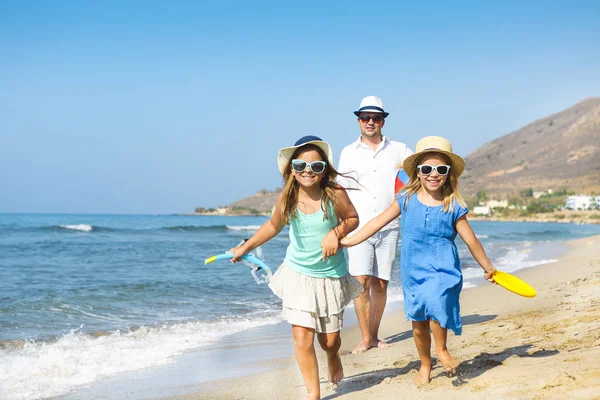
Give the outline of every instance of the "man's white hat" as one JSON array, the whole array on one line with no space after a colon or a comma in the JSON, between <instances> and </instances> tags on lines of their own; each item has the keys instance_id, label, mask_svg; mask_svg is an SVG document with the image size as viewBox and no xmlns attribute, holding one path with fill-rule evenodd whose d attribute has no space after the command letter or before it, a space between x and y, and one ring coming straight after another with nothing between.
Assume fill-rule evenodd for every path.
<instances>
[{"instance_id":1,"label":"man's white hat","mask_svg":"<svg viewBox=\"0 0 600 400\"><path fill-rule=\"evenodd\" d=\"M365 112L378 113L382 113L384 118L385 118L390 114L386 112L385 113L381 99L375 96L368 96L363 98L360 104L359 110L353 112L357 117L361 113Z\"/></svg>"}]
</instances>

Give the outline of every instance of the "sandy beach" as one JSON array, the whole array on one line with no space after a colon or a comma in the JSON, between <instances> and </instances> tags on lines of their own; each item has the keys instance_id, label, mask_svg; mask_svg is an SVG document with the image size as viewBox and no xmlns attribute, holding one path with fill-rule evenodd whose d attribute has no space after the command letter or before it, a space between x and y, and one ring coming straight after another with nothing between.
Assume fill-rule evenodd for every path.
<instances>
[{"instance_id":1,"label":"sandy beach","mask_svg":"<svg viewBox=\"0 0 600 400\"><path fill-rule=\"evenodd\" d=\"M335 388L327 383L327 370L323 352L318 348L323 399L392 399L416 397L423 399L435 398L478 399L598 399L600 391L600 235L567 242L570 249L557 263L520 271L516 274L536 288L539 295L532 299L517 296L498 286L490 284L462 291L461 302L464 327L462 336L449 335L448 348L461 363L455 376L448 376L438 363L434 366L431 383L426 387L416 387L412 382L420 365L409 324L402 311L385 314L380 335L393 345L386 349L372 349L357 356L349 353L360 337L357 326L342 330L342 356L346 378ZM168 400L218 399L303 399L306 393L300 373L293 356L266 362L270 368L268 372L201 384L195 390L195 394L172 397ZM247 365L249 371L257 366Z\"/></svg>"}]
</instances>

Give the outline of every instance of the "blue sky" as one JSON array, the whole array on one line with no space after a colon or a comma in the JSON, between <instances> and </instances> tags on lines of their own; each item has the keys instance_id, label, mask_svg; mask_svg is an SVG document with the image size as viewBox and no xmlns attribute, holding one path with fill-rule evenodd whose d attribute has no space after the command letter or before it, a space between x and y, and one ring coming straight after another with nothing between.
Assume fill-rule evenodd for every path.
<instances>
[{"instance_id":1,"label":"blue sky","mask_svg":"<svg viewBox=\"0 0 600 400\"><path fill-rule=\"evenodd\" d=\"M568 107L585 97L600 96L600 2L550 2L428 2L425 6L415 2L238 2L8 1L0 1L0 212L123 213L189 213L197 206L211 207L228 204L262 189L276 189L282 182L276 166L276 152L306 134L315 134L332 143L335 156L359 134L353 112L365 95L380 96L389 115L383 134L414 147L420 137L433 134L447 136L463 157L489 140L505 135L535 120Z\"/></svg>"}]
</instances>

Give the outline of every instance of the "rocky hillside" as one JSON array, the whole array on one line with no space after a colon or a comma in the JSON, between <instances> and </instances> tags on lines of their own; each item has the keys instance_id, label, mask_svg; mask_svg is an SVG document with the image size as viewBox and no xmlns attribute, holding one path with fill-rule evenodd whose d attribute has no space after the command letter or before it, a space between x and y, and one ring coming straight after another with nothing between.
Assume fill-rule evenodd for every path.
<instances>
[{"instance_id":1,"label":"rocky hillside","mask_svg":"<svg viewBox=\"0 0 600 400\"><path fill-rule=\"evenodd\" d=\"M535 191L566 188L570 191L585 193L600 192L600 98L588 98L563 111L538 120L518 130L487 143L466 157L466 169L461 179L461 190L466 196L471 195L482 189L489 195L494 194L498 197L524 189L531 188Z\"/></svg>"},{"instance_id":2,"label":"rocky hillside","mask_svg":"<svg viewBox=\"0 0 600 400\"><path fill-rule=\"evenodd\" d=\"M271 212L273 207L274 207L277 196L280 192L280 190L271 191L267 190L262 190L251 196L237 201L227 206L230 209L244 209L253 210L260 213L267 213Z\"/></svg>"}]
</instances>

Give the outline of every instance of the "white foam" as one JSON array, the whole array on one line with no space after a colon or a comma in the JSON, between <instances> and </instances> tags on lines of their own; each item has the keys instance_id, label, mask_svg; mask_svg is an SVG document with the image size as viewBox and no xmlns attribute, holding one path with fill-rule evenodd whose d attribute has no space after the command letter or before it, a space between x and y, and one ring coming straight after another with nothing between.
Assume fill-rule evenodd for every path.
<instances>
[{"instance_id":1,"label":"white foam","mask_svg":"<svg viewBox=\"0 0 600 400\"><path fill-rule=\"evenodd\" d=\"M75 330L53 342L28 342L20 349L0 349L0 398L7 400L35 399L66 394L76 387L93 382L105 376L114 374L173 362L175 356L189 349L204 347L224 337L249 329L281 322L282 316L271 311L267 314L255 317L231 317L211 322L190 322L179 324L142 327L134 331L116 331L100 337L93 337Z\"/></svg>"},{"instance_id":2,"label":"white foam","mask_svg":"<svg viewBox=\"0 0 600 400\"><path fill-rule=\"evenodd\" d=\"M555 259L530 260L529 258L532 253L530 248L526 248L524 249L510 248L505 255L494 260L493 261L494 266L499 270L511 273L523 269L557 262L558 261ZM463 275L464 279L483 278L483 271L479 266L471 268L463 269Z\"/></svg>"},{"instance_id":3,"label":"white foam","mask_svg":"<svg viewBox=\"0 0 600 400\"><path fill-rule=\"evenodd\" d=\"M259 225L255 225L239 226L234 226L226 225L227 229L235 231L247 231L245 230L255 231L259 229L260 227Z\"/></svg>"},{"instance_id":4,"label":"white foam","mask_svg":"<svg viewBox=\"0 0 600 400\"><path fill-rule=\"evenodd\" d=\"M60 227L66 229L75 230L79 231L88 232L92 231L92 226L87 224L77 224L73 225L57 225Z\"/></svg>"}]
</instances>

